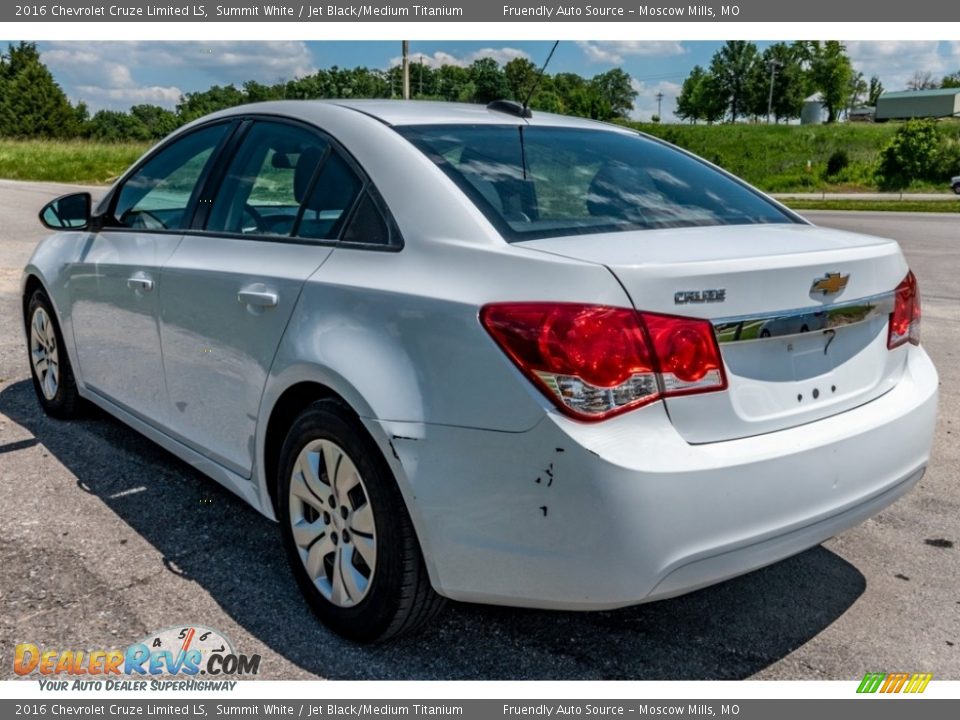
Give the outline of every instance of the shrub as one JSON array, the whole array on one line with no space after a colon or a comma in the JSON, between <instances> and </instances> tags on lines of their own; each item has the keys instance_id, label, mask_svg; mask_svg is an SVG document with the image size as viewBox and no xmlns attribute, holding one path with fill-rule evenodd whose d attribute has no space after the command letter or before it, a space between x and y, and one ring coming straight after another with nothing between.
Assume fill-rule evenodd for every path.
<instances>
[{"instance_id":1,"label":"shrub","mask_svg":"<svg viewBox=\"0 0 960 720\"><path fill-rule=\"evenodd\" d=\"M921 120L909 120L898 129L890 142L881 153L877 174L878 183L882 188L899 189L909 186L912 182L925 180L936 181L940 178L941 156L943 140L937 128L935 120L925 119Z\"/></svg>"},{"instance_id":2,"label":"shrub","mask_svg":"<svg viewBox=\"0 0 960 720\"><path fill-rule=\"evenodd\" d=\"M850 162L849 156L845 150L841 149L832 153L828 159L826 167L826 175L831 178L840 174L843 170L847 168Z\"/></svg>"}]
</instances>

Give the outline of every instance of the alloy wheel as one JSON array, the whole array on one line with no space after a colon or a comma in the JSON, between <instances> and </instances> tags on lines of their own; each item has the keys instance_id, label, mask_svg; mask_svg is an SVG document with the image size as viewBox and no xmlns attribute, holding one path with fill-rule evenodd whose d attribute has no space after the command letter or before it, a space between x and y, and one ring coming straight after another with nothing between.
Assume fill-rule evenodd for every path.
<instances>
[{"instance_id":1,"label":"alloy wheel","mask_svg":"<svg viewBox=\"0 0 960 720\"><path fill-rule=\"evenodd\" d=\"M57 393L60 381L59 358L56 335L53 323L43 307L36 307L32 317L30 327L30 354L33 368L44 396L48 400L53 400Z\"/></svg>"}]
</instances>

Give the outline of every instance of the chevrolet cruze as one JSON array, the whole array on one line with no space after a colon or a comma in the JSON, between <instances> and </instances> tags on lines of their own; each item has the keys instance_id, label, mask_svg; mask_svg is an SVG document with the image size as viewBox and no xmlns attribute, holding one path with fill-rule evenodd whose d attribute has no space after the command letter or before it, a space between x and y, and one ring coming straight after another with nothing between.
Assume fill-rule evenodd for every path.
<instances>
[{"instance_id":1,"label":"chevrolet cruze","mask_svg":"<svg viewBox=\"0 0 960 720\"><path fill-rule=\"evenodd\" d=\"M303 101L248 105L210 115L180 129L143 157L93 206L86 192L58 198L41 210L41 221L56 232L38 246L23 275L23 310L34 386L45 412L67 419L86 401L98 405L228 488L280 525L293 573L317 615L335 631L359 641L383 639L417 628L441 608L443 599L576 610L616 608L685 593L796 554L877 513L915 485L927 466L936 414L937 374L919 342L921 309L918 285L895 241L817 228L734 177L691 155L627 128L535 112L505 101L484 106L386 101Z\"/></svg>"}]
</instances>

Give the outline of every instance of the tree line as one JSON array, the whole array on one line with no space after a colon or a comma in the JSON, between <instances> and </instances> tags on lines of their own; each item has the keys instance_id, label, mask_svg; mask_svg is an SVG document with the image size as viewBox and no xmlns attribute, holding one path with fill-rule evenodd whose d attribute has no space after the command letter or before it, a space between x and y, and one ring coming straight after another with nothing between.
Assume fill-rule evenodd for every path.
<instances>
[{"instance_id":1,"label":"tree line","mask_svg":"<svg viewBox=\"0 0 960 720\"><path fill-rule=\"evenodd\" d=\"M677 103L676 116L692 122L703 121L711 123L726 120L735 122L741 119L767 117L775 122L786 121L800 117L804 102L812 94L819 93L830 122L836 122L843 113L864 105L874 105L884 88L876 75L866 82L862 73L856 72L842 42L834 41L803 41L774 43L761 52L754 43L746 41L728 41L712 57L709 67L695 66L683 84Z\"/></svg>"},{"instance_id":2,"label":"tree line","mask_svg":"<svg viewBox=\"0 0 960 720\"><path fill-rule=\"evenodd\" d=\"M884 89L879 77L873 76L868 79L854 68L843 43L836 41L810 41L782 42L771 45L761 52L754 43L746 41L728 41L712 57L709 67L695 66L684 82L677 103L676 116L691 122L735 122L741 119L766 118L775 122L788 121L800 117L806 98L818 93L828 116L827 122L834 122L858 108L875 106ZM960 87L960 71L937 78L930 71L917 71L907 84L908 91Z\"/></svg>"},{"instance_id":3,"label":"tree line","mask_svg":"<svg viewBox=\"0 0 960 720\"><path fill-rule=\"evenodd\" d=\"M102 141L148 141L161 138L179 126L214 111L246 103L286 99L355 98L399 98L402 85L402 71L398 66L383 71L364 67L322 69L310 75L269 85L251 80L240 85L215 85L204 91L184 93L173 111L154 104L137 104L127 111L101 110L91 114L83 101L72 104L46 67L34 43L9 44L6 55L0 57L0 137L23 138L85 138ZM500 99L525 100L533 88L530 108L602 120L628 118L637 94L627 73L617 68L588 78L572 73L545 74L537 82L538 68L527 58L516 58L502 65L492 58L479 58L468 66L444 65L434 69L421 62L413 62L410 69L411 93L414 98L482 103Z\"/></svg>"}]
</instances>

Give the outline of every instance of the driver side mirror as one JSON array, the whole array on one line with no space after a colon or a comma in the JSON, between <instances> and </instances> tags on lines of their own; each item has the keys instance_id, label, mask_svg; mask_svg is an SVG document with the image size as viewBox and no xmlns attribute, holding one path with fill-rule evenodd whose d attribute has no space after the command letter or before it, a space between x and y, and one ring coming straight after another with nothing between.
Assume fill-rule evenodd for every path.
<instances>
[{"instance_id":1,"label":"driver side mirror","mask_svg":"<svg viewBox=\"0 0 960 720\"><path fill-rule=\"evenodd\" d=\"M90 192L81 192L62 196L52 201L43 207L39 214L39 219L44 226L53 230L80 230L85 229L90 225L92 200Z\"/></svg>"}]
</instances>

